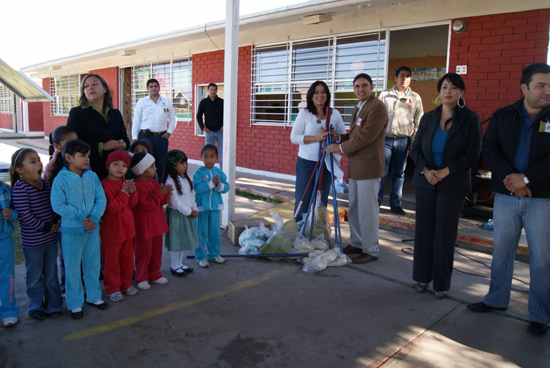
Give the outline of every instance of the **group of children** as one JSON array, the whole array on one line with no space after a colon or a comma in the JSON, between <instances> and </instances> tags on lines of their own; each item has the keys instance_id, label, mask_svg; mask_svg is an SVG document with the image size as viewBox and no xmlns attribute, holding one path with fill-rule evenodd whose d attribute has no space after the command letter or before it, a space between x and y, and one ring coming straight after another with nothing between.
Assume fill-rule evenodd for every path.
<instances>
[{"instance_id":1,"label":"group of children","mask_svg":"<svg viewBox=\"0 0 550 368\"><path fill-rule=\"evenodd\" d=\"M182 263L186 251L193 250L199 267L209 268L209 260L219 263L226 262L220 255L221 240L219 211L223 209L222 193L229 191L226 175L214 165L219 155L215 145L204 145L200 155L205 166L197 168L191 180L187 173L187 156L180 150L169 150L165 160L164 175L159 184L156 178L155 160L147 141L135 141L130 148L130 154L124 151L114 151L108 157L106 164L108 175L102 182L90 168L90 146L78 138L69 127L57 127L52 134L51 139L55 151L42 176L42 164L36 151L29 148L20 149L13 154L10 167L11 189L4 183L0 183L0 202L3 217L0 221L0 313L5 327L16 326L19 309L16 304L14 289L14 244L12 236L15 221L19 219L22 251L25 259L26 275L26 289L29 299L28 314L38 320L62 315L63 289L67 308L74 319L82 319L84 302L103 311L110 306L102 300L99 278L102 265L104 273L104 288L111 301L118 302L124 300L124 295L135 295L138 291L150 289L150 283L165 284L169 282L161 273L163 233L165 246L171 253L171 274L181 278L194 270ZM59 242L61 249L61 284L58 279L57 255ZM133 276L137 287L131 284Z\"/></svg>"}]
</instances>

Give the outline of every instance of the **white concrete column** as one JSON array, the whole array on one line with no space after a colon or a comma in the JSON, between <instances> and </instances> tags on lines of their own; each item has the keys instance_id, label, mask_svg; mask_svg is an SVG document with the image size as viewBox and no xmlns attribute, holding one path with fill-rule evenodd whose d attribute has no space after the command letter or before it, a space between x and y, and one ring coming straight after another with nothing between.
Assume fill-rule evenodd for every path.
<instances>
[{"instance_id":1,"label":"white concrete column","mask_svg":"<svg viewBox=\"0 0 550 368\"><path fill-rule=\"evenodd\" d=\"M237 111L238 64L239 11L239 0L226 0L225 44L224 69L224 123L223 138L224 142L223 161L223 165L224 171L228 177L228 181L231 187L230 191L223 196L225 205L222 214L222 226L227 226L230 219L235 215L235 183L236 149Z\"/></svg>"}]
</instances>

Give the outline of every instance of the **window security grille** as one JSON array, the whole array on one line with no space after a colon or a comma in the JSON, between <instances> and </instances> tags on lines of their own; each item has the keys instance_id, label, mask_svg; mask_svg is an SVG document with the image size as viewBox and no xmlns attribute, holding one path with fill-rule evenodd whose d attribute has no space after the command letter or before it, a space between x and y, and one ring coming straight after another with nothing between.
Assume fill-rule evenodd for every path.
<instances>
[{"instance_id":1,"label":"window security grille","mask_svg":"<svg viewBox=\"0 0 550 368\"><path fill-rule=\"evenodd\" d=\"M353 90L353 78L360 73L366 73L372 77L375 91L383 90L386 74L385 67L386 49L385 32L347 36L332 36L321 39L297 42L293 40L283 44L255 47L252 68L251 124L289 126L295 120L300 109L306 107L306 94L311 84L318 80L326 81L332 93L331 106L339 110L348 125L351 120L351 111L357 102Z\"/></svg>"},{"instance_id":2,"label":"window security grille","mask_svg":"<svg viewBox=\"0 0 550 368\"><path fill-rule=\"evenodd\" d=\"M153 78L159 81L161 89L160 94L164 97L170 99L173 103L176 114L178 120L192 121L192 61L190 60L169 61L157 63L150 63L143 65L132 67L132 117L136 104L139 99L148 95L146 86L147 80Z\"/></svg>"},{"instance_id":3,"label":"window security grille","mask_svg":"<svg viewBox=\"0 0 550 368\"><path fill-rule=\"evenodd\" d=\"M13 114L14 110L14 95L12 91L5 86L1 84L0 85L0 113L7 114Z\"/></svg>"},{"instance_id":4,"label":"window security grille","mask_svg":"<svg viewBox=\"0 0 550 368\"><path fill-rule=\"evenodd\" d=\"M63 116L68 115L71 108L76 106L79 104L80 90L80 75L70 75L66 76L56 77L51 78L51 94L54 99L51 103L51 115L55 116L59 115Z\"/></svg>"}]
</instances>

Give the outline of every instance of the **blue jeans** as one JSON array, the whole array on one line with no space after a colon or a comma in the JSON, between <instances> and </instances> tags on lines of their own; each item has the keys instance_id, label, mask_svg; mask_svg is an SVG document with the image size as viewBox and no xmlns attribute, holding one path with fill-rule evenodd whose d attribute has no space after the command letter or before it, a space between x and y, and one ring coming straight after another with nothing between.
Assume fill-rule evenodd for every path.
<instances>
[{"instance_id":1,"label":"blue jeans","mask_svg":"<svg viewBox=\"0 0 550 368\"><path fill-rule=\"evenodd\" d=\"M391 207L401 206L402 191L404 180L404 174L407 162L409 141L408 137L401 138L385 137L385 176L381 178L380 189L378 195L378 204L381 205L384 195L385 184L391 162L391 177L389 203Z\"/></svg>"},{"instance_id":2,"label":"blue jeans","mask_svg":"<svg viewBox=\"0 0 550 368\"><path fill-rule=\"evenodd\" d=\"M19 308L16 304L15 291L14 266L15 261L14 242L12 237L9 236L0 240L0 315L2 318L17 317L19 312Z\"/></svg>"},{"instance_id":3,"label":"blue jeans","mask_svg":"<svg viewBox=\"0 0 550 368\"><path fill-rule=\"evenodd\" d=\"M298 157L296 164L295 204L293 213L295 213L305 191L308 183L314 171L316 165L316 161L312 161ZM324 170L322 188L321 201L325 207L327 206L331 183L331 173L327 168L325 163L323 163L323 168ZM313 192L315 181L315 177L311 183L307 193L304 198L302 205L299 212L296 217L297 222L298 221L302 220L304 212L305 214L309 208L311 197Z\"/></svg>"},{"instance_id":4,"label":"blue jeans","mask_svg":"<svg viewBox=\"0 0 550 368\"><path fill-rule=\"evenodd\" d=\"M210 131L207 133L205 133L205 145L207 144L211 144L215 145L215 141L217 141L219 159L220 167L223 171L223 130L219 130L215 132L214 131Z\"/></svg>"},{"instance_id":5,"label":"blue jeans","mask_svg":"<svg viewBox=\"0 0 550 368\"><path fill-rule=\"evenodd\" d=\"M145 140L151 143L153 149L153 153L152 153L155 158L155 165L157 169L157 177L159 182L162 180L165 160L165 157L168 151L169 140L161 136L146 136L145 132L140 132L138 136L138 140Z\"/></svg>"},{"instance_id":6,"label":"blue jeans","mask_svg":"<svg viewBox=\"0 0 550 368\"><path fill-rule=\"evenodd\" d=\"M29 247L22 247L22 252L25 258L26 274L26 291L29 298L29 304L27 310L30 314L33 311L41 311L49 313L61 311L63 304L60 288L57 275L57 239L53 242L39 247L27 248Z\"/></svg>"},{"instance_id":7,"label":"blue jeans","mask_svg":"<svg viewBox=\"0 0 550 368\"><path fill-rule=\"evenodd\" d=\"M220 223L220 211L207 210L207 211L200 211L196 222L199 241L199 246L194 252L196 261L198 262L204 259L212 259L219 255L220 255L221 244Z\"/></svg>"},{"instance_id":8,"label":"blue jeans","mask_svg":"<svg viewBox=\"0 0 550 368\"><path fill-rule=\"evenodd\" d=\"M63 233L62 238L63 243L62 247L64 255L66 278L65 290L67 308L70 310L81 307L84 302L84 296L81 273L81 264L84 275L84 281L86 285L86 302L95 303L101 299L101 289L99 281L100 267L100 256L99 227L94 230L79 234Z\"/></svg>"},{"instance_id":9,"label":"blue jeans","mask_svg":"<svg viewBox=\"0 0 550 368\"><path fill-rule=\"evenodd\" d=\"M530 283L528 303L530 321L546 324L550 323L550 198L530 198L495 194L494 209L494 248L491 269L491 279L489 293L484 297L483 302L492 307L505 308L509 306L515 255L522 228L525 228L530 257Z\"/></svg>"}]
</instances>

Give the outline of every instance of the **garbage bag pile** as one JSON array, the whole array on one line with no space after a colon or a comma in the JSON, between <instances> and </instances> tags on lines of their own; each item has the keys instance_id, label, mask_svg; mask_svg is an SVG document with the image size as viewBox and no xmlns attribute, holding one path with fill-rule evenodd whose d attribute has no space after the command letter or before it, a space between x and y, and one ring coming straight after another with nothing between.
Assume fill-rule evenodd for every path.
<instances>
[{"instance_id":1,"label":"garbage bag pile","mask_svg":"<svg viewBox=\"0 0 550 368\"><path fill-rule=\"evenodd\" d=\"M313 237L309 242L309 234L311 227L311 219L306 225L303 236L299 230L304 224L303 220L297 223L293 219L284 223L277 213L269 212L275 222L272 230L265 227L262 222L259 227L246 228L239 237L238 241L240 246L239 255L253 254L258 255L264 254L268 255L281 254L309 254L301 260L304 265L303 272L312 273L321 271L328 267L343 266L351 262L350 258L340 252L339 248L331 249L331 243L324 239L329 239L331 229L328 219L328 211L324 206L316 209L314 216L309 216L313 221ZM284 257L267 257L273 261L279 261Z\"/></svg>"},{"instance_id":2,"label":"garbage bag pile","mask_svg":"<svg viewBox=\"0 0 550 368\"><path fill-rule=\"evenodd\" d=\"M298 235L292 251L296 253L308 253L308 257L303 258L302 261L304 264L303 271L307 273L313 273L321 271L329 267L343 266L351 262L350 258L344 254L340 253L340 249L336 248L330 249L330 244L324 240L324 236L321 235L317 238L310 241L302 236Z\"/></svg>"}]
</instances>

